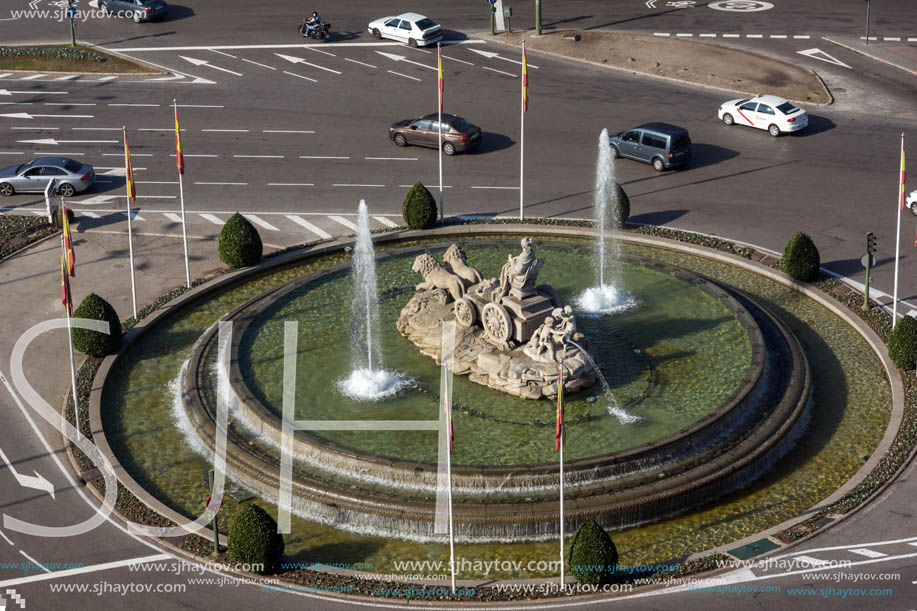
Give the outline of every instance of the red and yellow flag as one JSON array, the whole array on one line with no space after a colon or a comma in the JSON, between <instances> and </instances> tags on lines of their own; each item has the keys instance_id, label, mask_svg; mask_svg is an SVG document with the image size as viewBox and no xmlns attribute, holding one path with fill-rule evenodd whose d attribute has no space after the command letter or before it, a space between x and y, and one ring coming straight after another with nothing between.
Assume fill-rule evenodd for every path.
<instances>
[{"instance_id":1,"label":"red and yellow flag","mask_svg":"<svg viewBox=\"0 0 917 611\"><path fill-rule=\"evenodd\" d=\"M906 179L905 162L905 151L904 136L902 133L901 142L901 162L900 185L900 209L904 210L905 204Z\"/></svg>"},{"instance_id":2,"label":"red and yellow flag","mask_svg":"<svg viewBox=\"0 0 917 611\"><path fill-rule=\"evenodd\" d=\"M135 202L136 196L136 189L133 174L128 141L125 129L124 133L125 153L125 166L127 190L127 195L132 205Z\"/></svg>"},{"instance_id":3,"label":"red and yellow flag","mask_svg":"<svg viewBox=\"0 0 917 611\"><path fill-rule=\"evenodd\" d=\"M176 156L178 173L183 175L184 171L184 162L180 134L179 121L177 111L177 105L175 105L174 110L175 128L176 150Z\"/></svg>"},{"instance_id":4,"label":"red and yellow flag","mask_svg":"<svg viewBox=\"0 0 917 611\"><path fill-rule=\"evenodd\" d=\"M527 112L528 94L527 66L525 45L525 41L523 39L522 50L522 108L523 112Z\"/></svg>"},{"instance_id":5,"label":"red and yellow flag","mask_svg":"<svg viewBox=\"0 0 917 611\"><path fill-rule=\"evenodd\" d=\"M565 433L563 424L564 414L564 398L563 394L564 388L564 375L563 364L558 364L558 378L557 401L556 423L555 436L555 452L559 451L564 439Z\"/></svg>"},{"instance_id":6,"label":"red and yellow flag","mask_svg":"<svg viewBox=\"0 0 917 611\"><path fill-rule=\"evenodd\" d=\"M442 114L444 105L444 81L442 57L440 44L437 45L438 51L438 74L439 110L440 114Z\"/></svg>"},{"instance_id":7,"label":"red and yellow flag","mask_svg":"<svg viewBox=\"0 0 917 611\"><path fill-rule=\"evenodd\" d=\"M73 308L72 297L70 289L69 278L65 254L62 251L61 258L61 296L62 302L66 307L70 316L73 317Z\"/></svg>"},{"instance_id":8,"label":"red and yellow flag","mask_svg":"<svg viewBox=\"0 0 917 611\"><path fill-rule=\"evenodd\" d=\"M69 276L75 276L75 253L73 247L70 226L66 208L62 207L63 230L64 250L63 261L65 264L65 273Z\"/></svg>"}]
</instances>

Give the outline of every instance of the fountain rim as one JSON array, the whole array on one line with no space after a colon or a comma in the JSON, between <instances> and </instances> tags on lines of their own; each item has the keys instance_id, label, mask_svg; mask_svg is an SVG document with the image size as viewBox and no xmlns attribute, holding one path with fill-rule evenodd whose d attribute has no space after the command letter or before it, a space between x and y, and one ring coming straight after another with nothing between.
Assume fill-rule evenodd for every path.
<instances>
[{"instance_id":1,"label":"fountain rim","mask_svg":"<svg viewBox=\"0 0 917 611\"><path fill-rule=\"evenodd\" d=\"M864 481L883 459L899 431L904 415L904 384L894 365L887 355L884 342L871 327L842 304L817 288L796 281L758 260L749 259L707 247L658 236L632 234L616 230L611 233L621 241L685 253L730 265L767 278L791 288L829 310L856 331L872 349L885 370L892 394L892 410L886 431L872 455L857 472L833 493L812 507L785 521L736 541L696 553L692 557L730 549L780 532L794 525L807 516L838 501ZM255 266L220 274L158 308L152 316L141 320L123 336L118 352L107 356L100 365L90 392L88 411L94 443L100 450L121 484L139 500L165 518L179 524L186 523L187 517L166 505L140 485L120 462L107 440L101 417L102 397L111 369L136 341L159 324L188 305L208 297L210 293L225 289L273 270L314 257L326 256L355 243L353 239L341 239L300 248L276 256ZM481 234L500 235L508 232L579 238L596 238L596 231L589 227L570 227L521 224L474 224L446 226L429 230L398 230L376 236L374 242L383 243L435 237L452 238ZM911 461L905 460L895 474L856 507L862 508L883 494ZM76 474L81 472L70 444L63 440ZM838 517L817 534L855 514L855 510ZM210 528L204 527L197 531L200 536L209 538L214 535ZM782 551L815 535L809 535L777 550ZM101 493L92 486L86 487L101 501Z\"/></svg>"},{"instance_id":2,"label":"fountain rim","mask_svg":"<svg viewBox=\"0 0 917 611\"><path fill-rule=\"evenodd\" d=\"M569 471L586 470L637 459L642 455L655 453L697 434L727 417L732 410L740 405L762 379L764 368L764 351L760 349L765 343L760 329L750 313L738 300L715 281L680 267L634 255L624 254L623 259L665 271L691 284L720 302L733 314L745 330L751 345L749 368L731 394L715 409L677 431L645 443L614 452L565 461L565 469ZM256 296L226 313L220 319L233 321L229 376L230 386L250 422L259 422L263 428L270 427L272 435L281 435L282 419L258 398L242 375L240 368L239 347L250 327L262 314L291 292L351 267L351 262L344 262L322 269L291 280ZM345 458L412 472L417 470L436 471L437 463L406 460L363 451L331 441L307 431L295 430L294 437L320 451L322 456L332 453ZM454 475L473 476L477 475L503 477L517 475L521 469L530 474L553 474L559 471L557 462L536 464L486 465L452 465ZM217 332L215 325L204 334L192 356L182 395L185 401L199 401L194 371L199 371L203 354ZM438 242L399 248L376 255L377 263L390 258L448 248L449 242ZM506 240L475 240L476 244L494 246Z\"/></svg>"}]
</instances>

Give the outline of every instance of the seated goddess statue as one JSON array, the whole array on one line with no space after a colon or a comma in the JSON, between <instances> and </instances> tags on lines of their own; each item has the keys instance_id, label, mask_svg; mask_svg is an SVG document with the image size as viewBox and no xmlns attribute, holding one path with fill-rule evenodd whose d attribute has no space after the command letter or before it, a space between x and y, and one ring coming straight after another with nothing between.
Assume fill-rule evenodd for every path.
<instances>
[{"instance_id":1,"label":"seated goddess statue","mask_svg":"<svg viewBox=\"0 0 917 611\"><path fill-rule=\"evenodd\" d=\"M541 262L536 258L531 237L526 237L521 240L522 252L516 256L508 255L508 259L501 269L499 295L506 296L514 286L519 290L528 285L533 285Z\"/></svg>"}]
</instances>

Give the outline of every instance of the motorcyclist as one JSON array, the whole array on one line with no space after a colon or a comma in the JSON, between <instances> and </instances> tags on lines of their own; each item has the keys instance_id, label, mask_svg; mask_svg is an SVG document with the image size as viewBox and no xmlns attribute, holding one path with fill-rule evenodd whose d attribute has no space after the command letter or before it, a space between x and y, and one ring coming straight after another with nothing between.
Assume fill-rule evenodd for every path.
<instances>
[{"instance_id":1,"label":"motorcyclist","mask_svg":"<svg viewBox=\"0 0 917 611\"><path fill-rule=\"evenodd\" d=\"M307 22L307 32L312 32L310 31L321 26L321 19L317 11L313 11L312 15Z\"/></svg>"}]
</instances>

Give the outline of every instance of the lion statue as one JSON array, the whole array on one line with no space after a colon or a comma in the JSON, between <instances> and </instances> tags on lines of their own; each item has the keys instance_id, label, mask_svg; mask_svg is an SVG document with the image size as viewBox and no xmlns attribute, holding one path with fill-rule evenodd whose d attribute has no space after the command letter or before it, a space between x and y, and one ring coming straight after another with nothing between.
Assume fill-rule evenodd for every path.
<instances>
[{"instance_id":1,"label":"lion statue","mask_svg":"<svg viewBox=\"0 0 917 611\"><path fill-rule=\"evenodd\" d=\"M454 274L461 278L466 288L479 283L483 280L482 275L475 269L467 264L466 254L462 248L456 244L452 244L447 250L444 255L444 261L447 268Z\"/></svg>"},{"instance_id":2,"label":"lion statue","mask_svg":"<svg viewBox=\"0 0 917 611\"><path fill-rule=\"evenodd\" d=\"M411 270L423 276L424 281L414 287L418 291L424 290L441 289L448 291L454 301L464 297L465 287L461 278L445 269L429 254L424 253L416 257Z\"/></svg>"}]
</instances>

